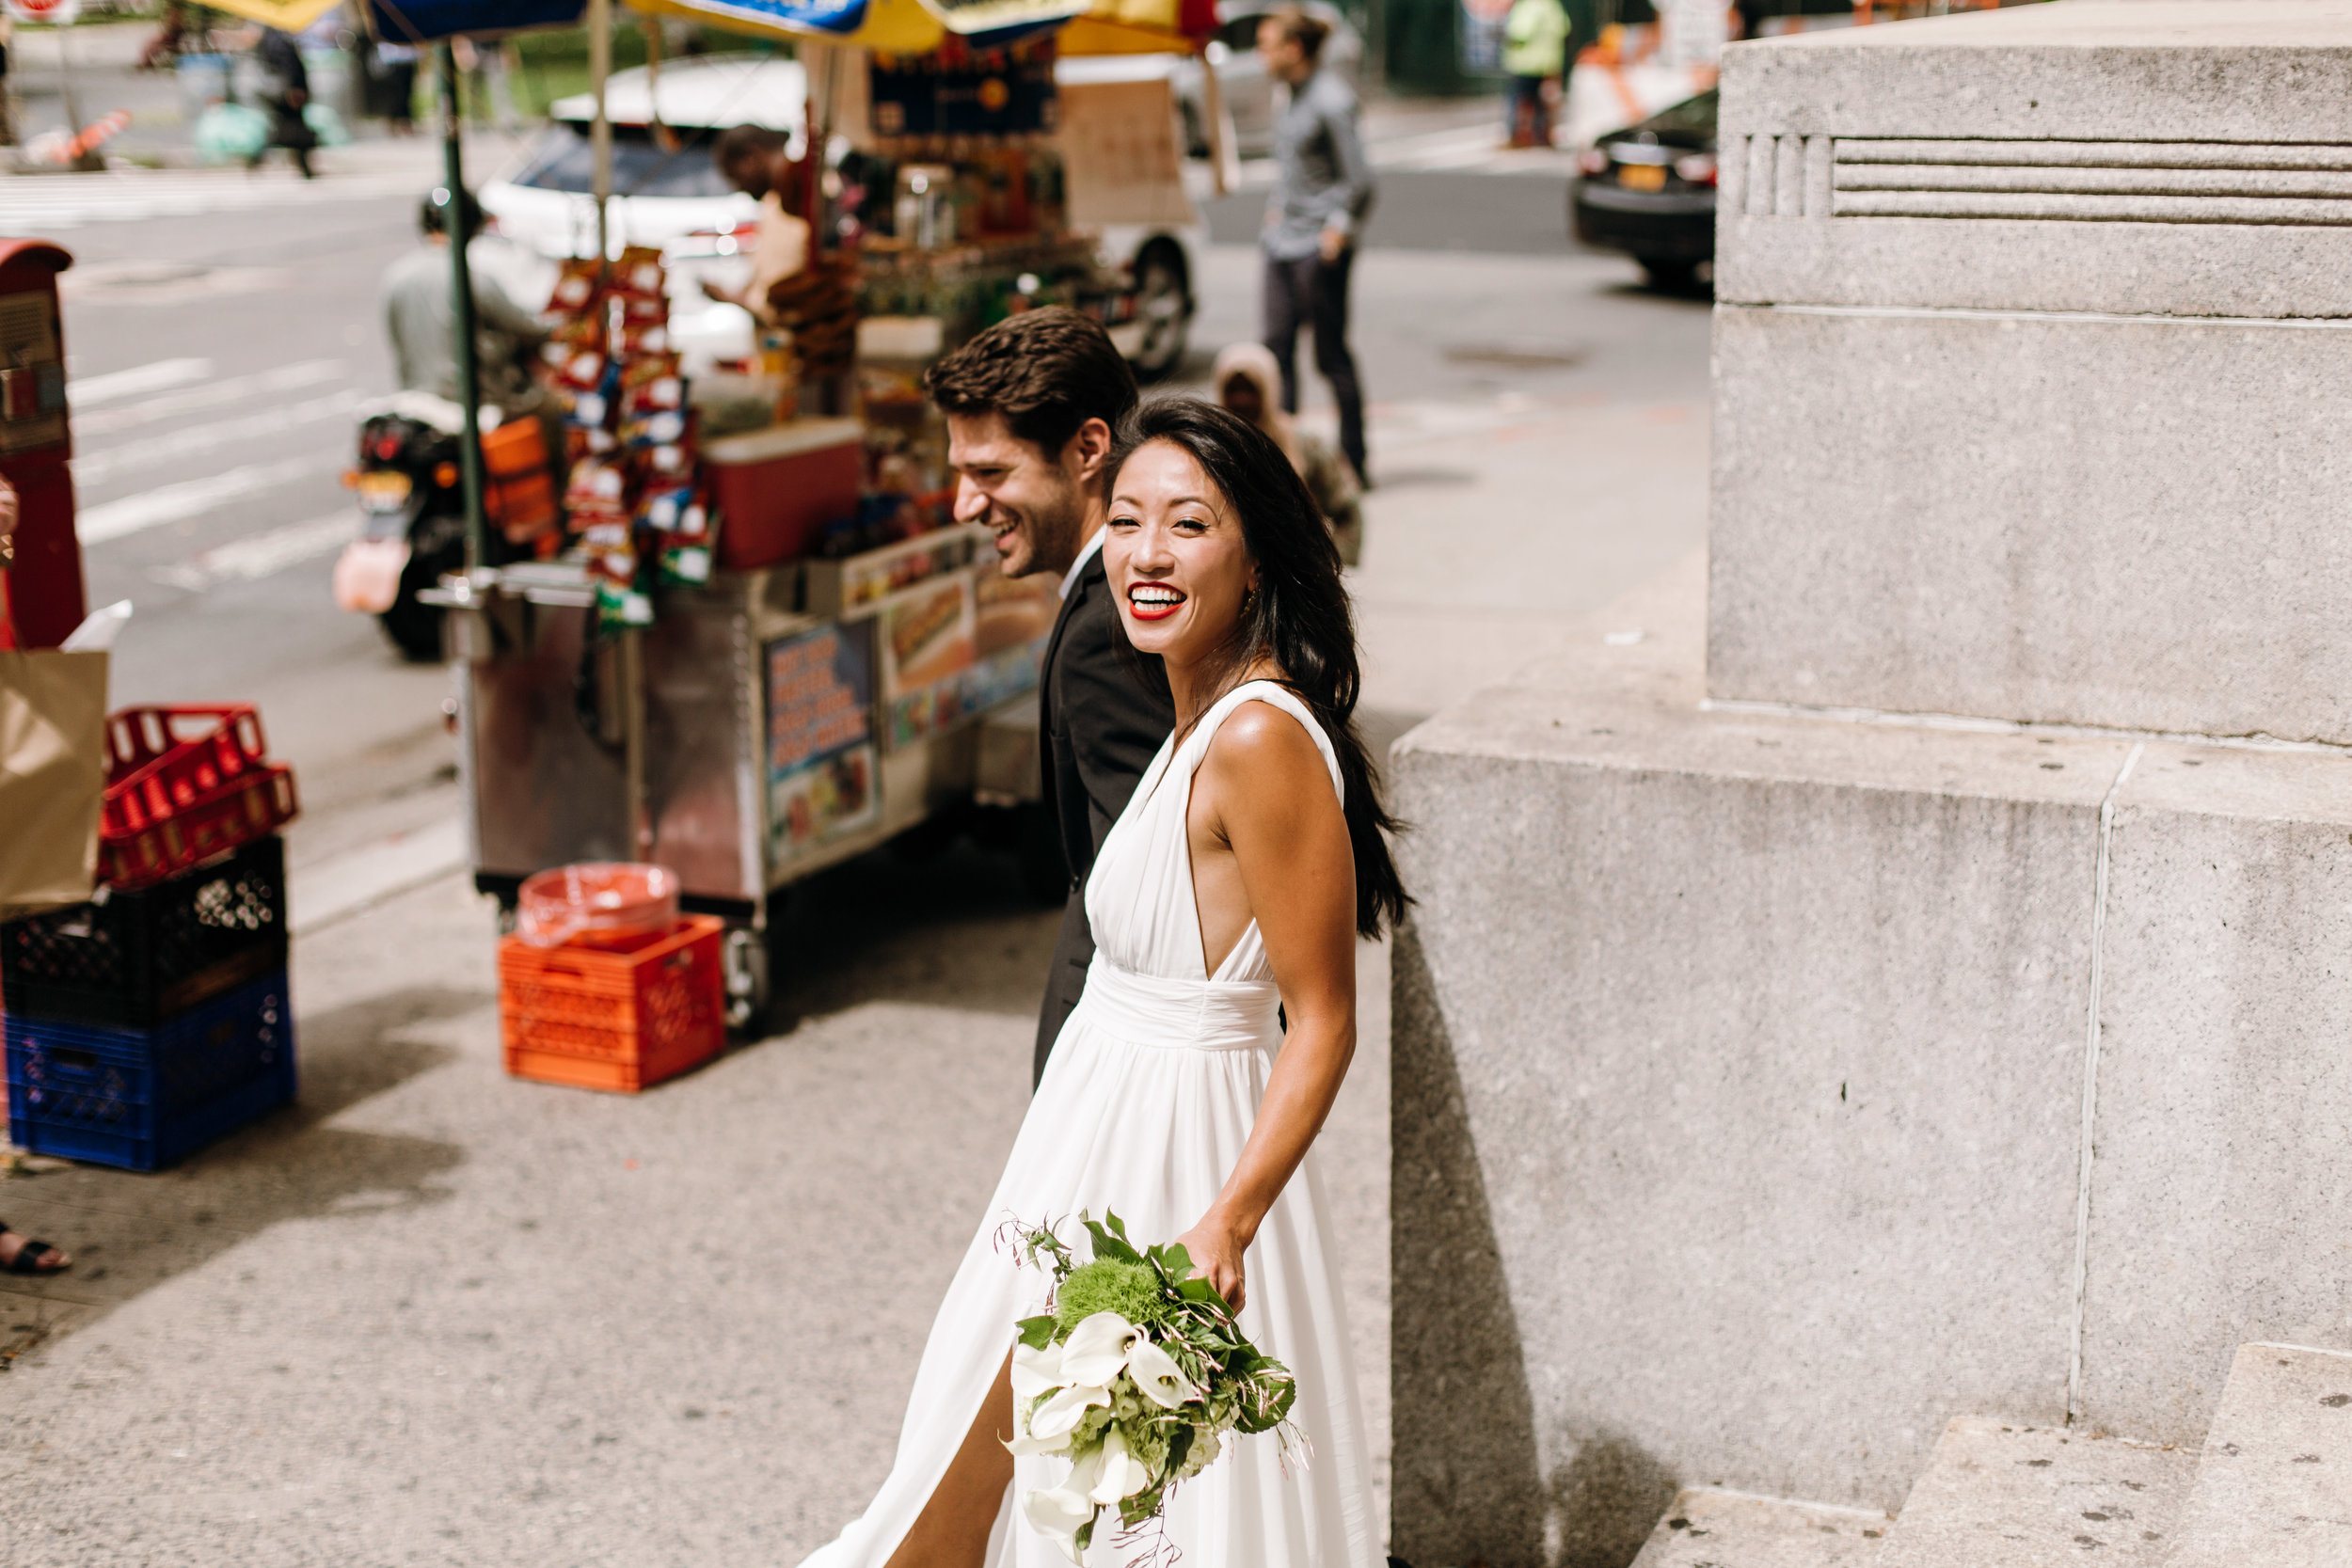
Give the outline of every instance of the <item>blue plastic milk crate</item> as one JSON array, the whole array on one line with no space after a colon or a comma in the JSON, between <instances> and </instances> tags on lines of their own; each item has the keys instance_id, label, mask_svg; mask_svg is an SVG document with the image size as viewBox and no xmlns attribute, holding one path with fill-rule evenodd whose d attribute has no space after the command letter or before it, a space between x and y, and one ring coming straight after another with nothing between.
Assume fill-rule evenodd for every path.
<instances>
[{"instance_id":1,"label":"blue plastic milk crate","mask_svg":"<svg viewBox=\"0 0 2352 1568\"><path fill-rule=\"evenodd\" d=\"M108 1028L7 1015L6 1052L11 1140L28 1151L144 1171L159 1169L293 1100L296 1084L293 1021L286 977L281 971L144 1029Z\"/></svg>"}]
</instances>

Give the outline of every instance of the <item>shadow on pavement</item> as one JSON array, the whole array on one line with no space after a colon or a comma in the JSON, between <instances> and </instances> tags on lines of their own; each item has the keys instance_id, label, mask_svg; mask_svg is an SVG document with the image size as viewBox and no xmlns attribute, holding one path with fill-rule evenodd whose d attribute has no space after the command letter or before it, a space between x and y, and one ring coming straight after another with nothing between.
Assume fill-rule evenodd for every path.
<instances>
[{"instance_id":1,"label":"shadow on pavement","mask_svg":"<svg viewBox=\"0 0 2352 1568\"><path fill-rule=\"evenodd\" d=\"M53 1279L0 1278L0 1365L61 1331L87 1325L110 1309L285 1221L430 1205L447 1196L435 1180L462 1163L465 1152L452 1143L327 1127L330 1118L454 1057L453 1048L403 1036L407 1029L479 1010L492 1000L476 992L419 987L323 1013L298 1013L296 1047L301 1084L297 1101L166 1170L149 1175L80 1164L0 1185L0 1210L14 1226L54 1241L76 1259L71 1271Z\"/></svg>"},{"instance_id":2,"label":"shadow on pavement","mask_svg":"<svg viewBox=\"0 0 2352 1568\"><path fill-rule=\"evenodd\" d=\"M811 878L771 906L778 911L770 944L780 1034L806 1017L834 1013L870 1001L884 1001L1034 1016L1040 1005L1060 917L1060 905L1043 906L1025 894L1013 856L961 838L937 838L916 831L894 844Z\"/></svg>"}]
</instances>

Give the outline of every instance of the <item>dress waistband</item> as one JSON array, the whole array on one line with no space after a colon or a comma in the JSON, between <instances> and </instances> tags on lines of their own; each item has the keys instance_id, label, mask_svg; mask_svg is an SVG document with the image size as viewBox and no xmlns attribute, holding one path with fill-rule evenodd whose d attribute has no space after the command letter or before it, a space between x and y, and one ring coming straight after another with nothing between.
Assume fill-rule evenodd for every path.
<instances>
[{"instance_id":1,"label":"dress waistband","mask_svg":"<svg viewBox=\"0 0 2352 1568\"><path fill-rule=\"evenodd\" d=\"M1077 1011L1090 1026L1125 1042L1154 1049L1226 1051L1274 1046L1279 1036L1279 988L1272 981L1200 981L1141 974L1120 968L1098 951L1089 968L1085 990Z\"/></svg>"}]
</instances>

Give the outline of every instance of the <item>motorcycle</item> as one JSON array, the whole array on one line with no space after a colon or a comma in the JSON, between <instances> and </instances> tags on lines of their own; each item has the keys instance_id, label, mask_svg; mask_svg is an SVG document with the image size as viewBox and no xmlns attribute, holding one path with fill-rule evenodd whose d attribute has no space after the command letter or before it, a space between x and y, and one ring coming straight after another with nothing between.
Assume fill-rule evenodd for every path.
<instances>
[{"instance_id":1,"label":"motorcycle","mask_svg":"<svg viewBox=\"0 0 2352 1568\"><path fill-rule=\"evenodd\" d=\"M336 601L344 610L375 615L387 638L410 661L428 662L440 658L442 610L420 601L419 593L466 566L466 530L461 462L464 413L455 403L426 393L405 390L362 409L356 467L344 476L358 501L361 527L336 565L333 579ZM482 408L485 514L485 565L501 565L528 555L536 537L553 527L556 513L538 420L530 417L501 423L494 407Z\"/></svg>"}]
</instances>

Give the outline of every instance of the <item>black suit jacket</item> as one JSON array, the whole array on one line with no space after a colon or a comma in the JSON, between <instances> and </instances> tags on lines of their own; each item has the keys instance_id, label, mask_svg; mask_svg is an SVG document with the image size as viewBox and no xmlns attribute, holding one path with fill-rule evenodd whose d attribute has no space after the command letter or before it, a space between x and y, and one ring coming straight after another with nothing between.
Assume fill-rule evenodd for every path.
<instances>
[{"instance_id":1,"label":"black suit jacket","mask_svg":"<svg viewBox=\"0 0 2352 1568\"><path fill-rule=\"evenodd\" d=\"M1071 888L1041 1016L1033 1068L1039 1079L1066 1018L1079 1000L1094 949L1082 893L1098 850L1175 723L1172 702L1159 659L1146 656L1139 681L1120 655L1124 636L1099 551L1083 567L1058 614L1041 668L1040 741L1044 807L1054 819L1071 874Z\"/></svg>"}]
</instances>

